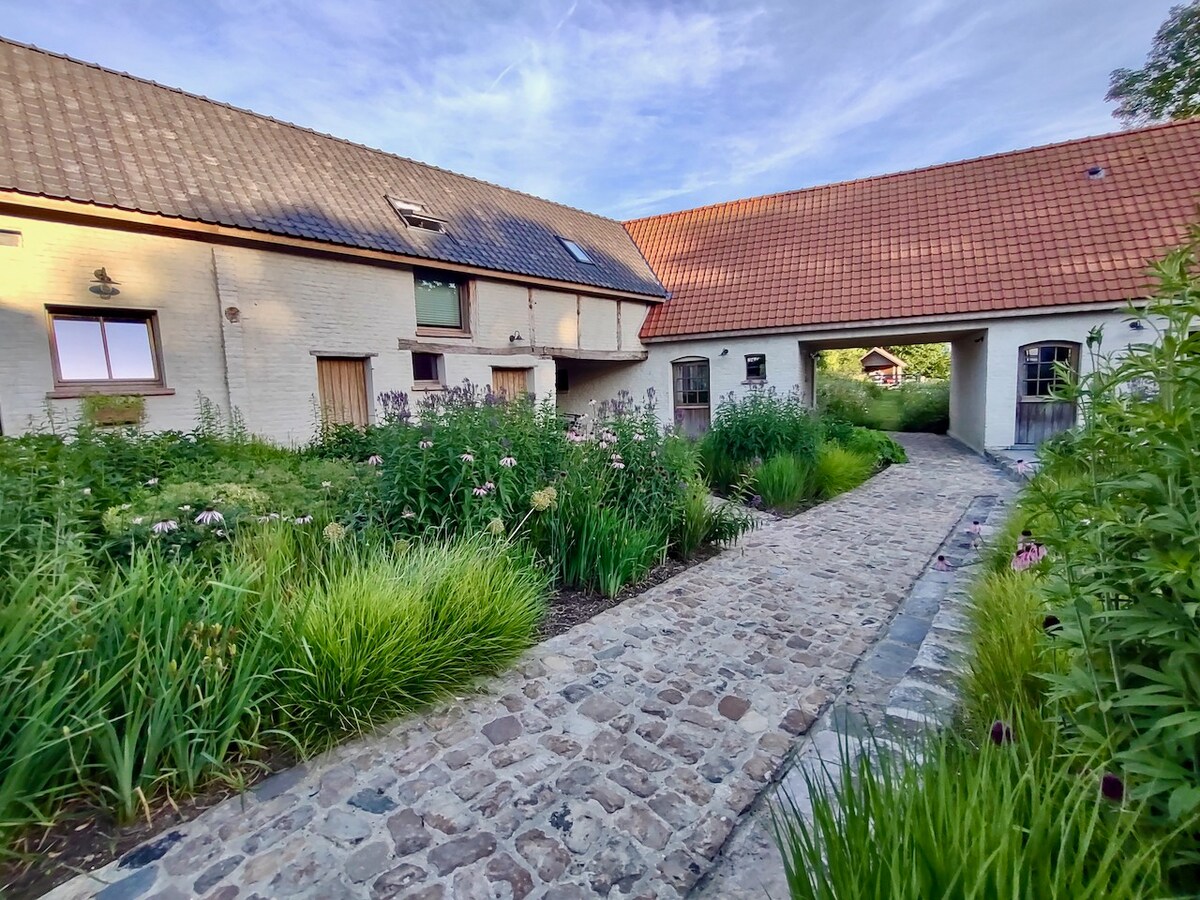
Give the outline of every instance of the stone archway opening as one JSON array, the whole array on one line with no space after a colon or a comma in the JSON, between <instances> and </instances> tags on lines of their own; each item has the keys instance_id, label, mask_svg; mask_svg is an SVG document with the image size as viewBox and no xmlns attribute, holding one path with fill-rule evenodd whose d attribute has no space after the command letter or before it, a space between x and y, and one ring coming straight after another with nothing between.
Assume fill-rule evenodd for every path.
<instances>
[{"instance_id":1,"label":"stone archway opening","mask_svg":"<svg viewBox=\"0 0 1200 900\"><path fill-rule=\"evenodd\" d=\"M810 406L839 405L842 411L857 404L863 407L862 423L885 429L944 432L979 452L985 447L987 384L987 330L973 326L939 331L898 328L893 330L879 328L832 331L806 338L799 343L802 396Z\"/></svg>"}]
</instances>

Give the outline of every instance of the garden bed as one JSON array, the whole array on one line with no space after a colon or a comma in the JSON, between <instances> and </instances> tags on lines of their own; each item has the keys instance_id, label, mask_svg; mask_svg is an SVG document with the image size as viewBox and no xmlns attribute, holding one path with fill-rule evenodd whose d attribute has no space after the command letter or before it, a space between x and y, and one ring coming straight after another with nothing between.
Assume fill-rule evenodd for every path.
<instances>
[{"instance_id":1,"label":"garden bed","mask_svg":"<svg viewBox=\"0 0 1200 900\"><path fill-rule=\"evenodd\" d=\"M226 783L217 783L179 802L163 797L149 806L150 815L123 826L105 811L79 804L64 810L60 819L50 828L28 832L21 847L15 848L25 859L0 864L0 896L17 900L39 896L80 873L101 867L145 842L195 818L212 807L274 774L300 763L294 754L279 752L239 772L240 786L235 788ZM669 559L653 568L642 582L624 587L615 597L579 589L559 589L548 598L546 615L538 629L538 640L543 642L618 606L719 554L722 549L708 544L687 561Z\"/></svg>"}]
</instances>

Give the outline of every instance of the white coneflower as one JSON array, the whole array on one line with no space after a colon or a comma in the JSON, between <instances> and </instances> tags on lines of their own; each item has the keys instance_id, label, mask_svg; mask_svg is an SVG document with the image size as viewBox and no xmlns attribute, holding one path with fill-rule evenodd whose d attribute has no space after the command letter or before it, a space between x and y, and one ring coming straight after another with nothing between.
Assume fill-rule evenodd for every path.
<instances>
[{"instance_id":1,"label":"white coneflower","mask_svg":"<svg viewBox=\"0 0 1200 900\"><path fill-rule=\"evenodd\" d=\"M479 497L485 497L489 493L486 487L482 486L478 486L473 488L473 492L474 496Z\"/></svg>"},{"instance_id":2,"label":"white coneflower","mask_svg":"<svg viewBox=\"0 0 1200 900\"><path fill-rule=\"evenodd\" d=\"M177 520L165 520L155 523L151 528L152 532L156 534L167 534L178 530L179 526Z\"/></svg>"},{"instance_id":3,"label":"white coneflower","mask_svg":"<svg viewBox=\"0 0 1200 900\"><path fill-rule=\"evenodd\" d=\"M313 520L313 516L307 514L301 516L295 517L293 520L294 524L299 525L303 525L311 523Z\"/></svg>"},{"instance_id":4,"label":"white coneflower","mask_svg":"<svg viewBox=\"0 0 1200 900\"><path fill-rule=\"evenodd\" d=\"M473 463L475 458L472 452L468 451L460 455L460 460L466 463Z\"/></svg>"},{"instance_id":5,"label":"white coneflower","mask_svg":"<svg viewBox=\"0 0 1200 900\"><path fill-rule=\"evenodd\" d=\"M402 518L407 519L411 519L415 518L416 513L409 508L405 508L402 513Z\"/></svg>"},{"instance_id":6,"label":"white coneflower","mask_svg":"<svg viewBox=\"0 0 1200 900\"><path fill-rule=\"evenodd\" d=\"M383 464L383 460L381 456L377 454L372 454L367 458L366 463L372 466L380 466Z\"/></svg>"},{"instance_id":7,"label":"white coneflower","mask_svg":"<svg viewBox=\"0 0 1200 900\"><path fill-rule=\"evenodd\" d=\"M135 525L140 525L144 523L144 517L140 516L131 518L131 523Z\"/></svg>"},{"instance_id":8,"label":"white coneflower","mask_svg":"<svg viewBox=\"0 0 1200 900\"><path fill-rule=\"evenodd\" d=\"M157 477L153 477L146 481L145 484L146 487L151 487L155 486L159 483L159 479Z\"/></svg>"},{"instance_id":9,"label":"white coneflower","mask_svg":"<svg viewBox=\"0 0 1200 900\"><path fill-rule=\"evenodd\" d=\"M195 519L196 524L203 525L216 524L224 521L224 516L217 510L209 509L200 513Z\"/></svg>"},{"instance_id":10,"label":"white coneflower","mask_svg":"<svg viewBox=\"0 0 1200 900\"><path fill-rule=\"evenodd\" d=\"M85 496L89 496L92 492L91 487L84 487L81 492Z\"/></svg>"},{"instance_id":11,"label":"white coneflower","mask_svg":"<svg viewBox=\"0 0 1200 900\"><path fill-rule=\"evenodd\" d=\"M517 464L517 460L511 456L502 457L499 462L500 466L507 468L514 468Z\"/></svg>"},{"instance_id":12,"label":"white coneflower","mask_svg":"<svg viewBox=\"0 0 1200 900\"><path fill-rule=\"evenodd\" d=\"M320 486L324 489L328 489L332 487L332 481L322 481Z\"/></svg>"},{"instance_id":13,"label":"white coneflower","mask_svg":"<svg viewBox=\"0 0 1200 900\"><path fill-rule=\"evenodd\" d=\"M427 450L433 448L433 441L426 439L422 439L418 444L419 449L423 450Z\"/></svg>"},{"instance_id":14,"label":"white coneflower","mask_svg":"<svg viewBox=\"0 0 1200 900\"><path fill-rule=\"evenodd\" d=\"M646 440L645 435L637 431L632 437L633 441L638 442L642 442Z\"/></svg>"},{"instance_id":15,"label":"white coneflower","mask_svg":"<svg viewBox=\"0 0 1200 900\"><path fill-rule=\"evenodd\" d=\"M178 507L178 510L182 512L190 512L193 506L185 504Z\"/></svg>"}]
</instances>

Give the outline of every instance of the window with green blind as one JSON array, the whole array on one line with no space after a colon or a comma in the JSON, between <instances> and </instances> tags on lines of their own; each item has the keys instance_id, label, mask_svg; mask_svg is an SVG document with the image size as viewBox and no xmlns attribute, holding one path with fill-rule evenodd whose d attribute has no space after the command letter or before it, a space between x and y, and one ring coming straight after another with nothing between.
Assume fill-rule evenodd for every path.
<instances>
[{"instance_id":1,"label":"window with green blind","mask_svg":"<svg viewBox=\"0 0 1200 900\"><path fill-rule=\"evenodd\" d=\"M446 273L419 271L415 272L416 320L419 327L465 330L464 315L464 282Z\"/></svg>"}]
</instances>

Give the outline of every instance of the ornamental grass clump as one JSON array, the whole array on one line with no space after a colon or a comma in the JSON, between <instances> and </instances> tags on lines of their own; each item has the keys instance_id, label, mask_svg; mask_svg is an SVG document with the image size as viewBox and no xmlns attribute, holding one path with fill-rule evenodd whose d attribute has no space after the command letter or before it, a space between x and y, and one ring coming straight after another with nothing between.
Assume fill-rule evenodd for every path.
<instances>
[{"instance_id":1,"label":"ornamental grass clump","mask_svg":"<svg viewBox=\"0 0 1200 900\"><path fill-rule=\"evenodd\" d=\"M829 773L804 772L813 813L808 817L786 799L774 816L776 839L782 852L790 895L797 900L927 900L931 898L1035 898L1049 900L1096 900L1174 896L1166 878L1165 852L1171 837L1139 828L1140 806L1112 802L1103 791L1098 759L1078 761L1078 766L1064 766L1060 757L1070 749L1059 743L1033 748L1005 726L998 741L976 742L950 732L933 738L904 754L878 747L856 754L843 746L840 761L831 761Z\"/></svg>"},{"instance_id":2,"label":"ornamental grass clump","mask_svg":"<svg viewBox=\"0 0 1200 900\"><path fill-rule=\"evenodd\" d=\"M285 605L283 632L288 658L281 672L281 721L307 748L318 749L345 736L361 733L505 667L532 643L545 608L546 579L524 556L507 545L484 539L464 539L447 544L418 544L392 549L368 545L343 545L328 554L311 577L296 583Z\"/></svg>"}]
</instances>

